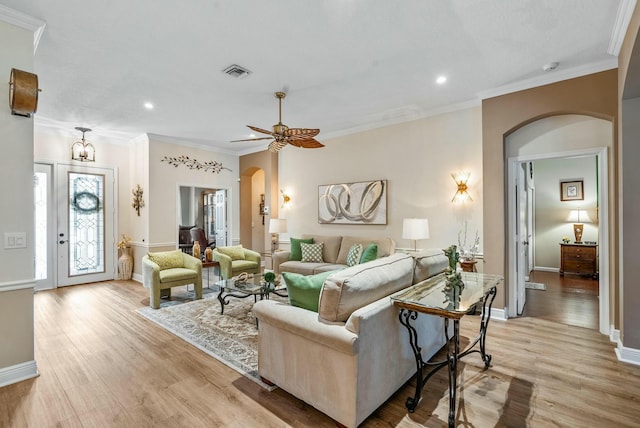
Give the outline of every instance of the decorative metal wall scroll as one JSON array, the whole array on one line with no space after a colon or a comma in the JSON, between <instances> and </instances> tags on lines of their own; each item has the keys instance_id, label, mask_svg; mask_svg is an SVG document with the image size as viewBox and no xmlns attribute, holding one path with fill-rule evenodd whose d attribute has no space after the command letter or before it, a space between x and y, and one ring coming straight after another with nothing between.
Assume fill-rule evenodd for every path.
<instances>
[{"instance_id":1,"label":"decorative metal wall scroll","mask_svg":"<svg viewBox=\"0 0 640 428\"><path fill-rule=\"evenodd\" d=\"M374 224L382 225L387 224L387 180L376 180L376 181L323 185L318 186L318 221L322 224Z\"/></svg>"},{"instance_id":2,"label":"decorative metal wall scroll","mask_svg":"<svg viewBox=\"0 0 640 428\"><path fill-rule=\"evenodd\" d=\"M176 157L169 157L165 156L160 162L166 162L175 167L177 167L182 164L189 168L191 170L202 170L206 172L219 173L223 170L233 171L230 168L223 167L222 163L215 161L207 161L203 163L198 162L197 160L185 155L183 155Z\"/></svg>"},{"instance_id":3,"label":"decorative metal wall scroll","mask_svg":"<svg viewBox=\"0 0 640 428\"><path fill-rule=\"evenodd\" d=\"M145 203L143 199L143 190L139 184L138 184L136 188L132 190L133 198L132 207L137 211L137 215L140 216L140 209L144 207Z\"/></svg>"}]
</instances>

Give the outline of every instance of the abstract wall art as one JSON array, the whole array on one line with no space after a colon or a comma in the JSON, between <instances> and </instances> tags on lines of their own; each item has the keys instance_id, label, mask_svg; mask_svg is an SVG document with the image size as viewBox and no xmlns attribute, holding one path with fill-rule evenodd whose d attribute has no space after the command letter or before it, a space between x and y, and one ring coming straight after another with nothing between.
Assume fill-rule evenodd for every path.
<instances>
[{"instance_id":1,"label":"abstract wall art","mask_svg":"<svg viewBox=\"0 0 640 428\"><path fill-rule=\"evenodd\" d=\"M322 224L356 224L387 225L387 180L376 180L374 181L323 185L318 186L318 221Z\"/></svg>"}]
</instances>

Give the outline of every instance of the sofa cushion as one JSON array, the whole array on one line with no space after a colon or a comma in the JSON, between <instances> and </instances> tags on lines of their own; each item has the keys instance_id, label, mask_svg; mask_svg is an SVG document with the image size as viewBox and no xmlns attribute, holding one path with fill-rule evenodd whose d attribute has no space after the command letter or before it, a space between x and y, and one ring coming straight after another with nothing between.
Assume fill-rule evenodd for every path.
<instances>
[{"instance_id":1,"label":"sofa cushion","mask_svg":"<svg viewBox=\"0 0 640 428\"><path fill-rule=\"evenodd\" d=\"M301 261L302 256L301 249L301 243L305 243L310 244L314 243L313 238L302 238L304 239L296 238L290 238L290 255L289 260L296 261Z\"/></svg>"},{"instance_id":2,"label":"sofa cushion","mask_svg":"<svg viewBox=\"0 0 640 428\"><path fill-rule=\"evenodd\" d=\"M378 256L378 248L377 244L373 243L370 243L363 251L360 259L360 263L364 263L375 260Z\"/></svg>"},{"instance_id":3,"label":"sofa cushion","mask_svg":"<svg viewBox=\"0 0 640 428\"><path fill-rule=\"evenodd\" d=\"M449 260L442 250L436 249L429 249L416 254L412 254L412 256L415 260L415 264L413 280L413 285L442 272L449 266Z\"/></svg>"},{"instance_id":4,"label":"sofa cushion","mask_svg":"<svg viewBox=\"0 0 640 428\"><path fill-rule=\"evenodd\" d=\"M235 246L217 247L216 250L220 253L226 255L230 257L232 261L237 260L245 260L244 250L242 245L237 245Z\"/></svg>"},{"instance_id":5,"label":"sofa cushion","mask_svg":"<svg viewBox=\"0 0 640 428\"><path fill-rule=\"evenodd\" d=\"M309 238L313 239L313 243L324 243L323 254L323 260L328 263L337 263L338 254L341 248L342 236L333 236L317 235L303 234L302 237L305 238ZM346 258L344 262L339 264L346 264Z\"/></svg>"},{"instance_id":6,"label":"sofa cushion","mask_svg":"<svg viewBox=\"0 0 640 428\"><path fill-rule=\"evenodd\" d=\"M180 267L178 268L173 268L161 270L159 273L160 282L164 283L176 281L181 281L191 279L197 279L198 275L197 271Z\"/></svg>"},{"instance_id":7,"label":"sofa cushion","mask_svg":"<svg viewBox=\"0 0 640 428\"><path fill-rule=\"evenodd\" d=\"M360 263L360 259L363 251L363 247L362 244L355 244L351 246L347 255L347 266L353 266Z\"/></svg>"},{"instance_id":8,"label":"sofa cushion","mask_svg":"<svg viewBox=\"0 0 640 428\"><path fill-rule=\"evenodd\" d=\"M331 322L345 322L354 311L374 301L389 295L397 291L412 285L414 261L411 256L404 254L393 254L393 255L344 269L329 276L325 281L320 295L319 306L319 318Z\"/></svg>"},{"instance_id":9,"label":"sofa cushion","mask_svg":"<svg viewBox=\"0 0 640 428\"><path fill-rule=\"evenodd\" d=\"M324 261L322 257L323 243L312 243L314 244L301 243L301 254L302 252L301 262L308 263L310 262L315 263L323 263Z\"/></svg>"},{"instance_id":10,"label":"sofa cushion","mask_svg":"<svg viewBox=\"0 0 640 428\"><path fill-rule=\"evenodd\" d=\"M395 242L389 238L374 239L362 237L343 236L339 253L336 259L336 263L341 264L347 264L347 257L349 249L356 244L361 244L365 250L372 242L378 246L378 258L384 257L394 253L395 249Z\"/></svg>"},{"instance_id":11,"label":"sofa cushion","mask_svg":"<svg viewBox=\"0 0 640 428\"><path fill-rule=\"evenodd\" d=\"M316 312L318 312L318 302L321 289L326 278L334 272L328 271L313 275L306 275L284 272L282 276L286 285L289 298L291 305L299 307Z\"/></svg>"},{"instance_id":12,"label":"sofa cushion","mask_svg":"<svg viewBox=\"0 0 640 428\"><path fill-rule=\"evenodd\" d=\"M157 252L148 252L148 256L149 260L157 264L161 271L167 269L175 268L179 268L183 267L183 255L182 251L178 250L173 251Z\"/></svg>"}]
</instances>

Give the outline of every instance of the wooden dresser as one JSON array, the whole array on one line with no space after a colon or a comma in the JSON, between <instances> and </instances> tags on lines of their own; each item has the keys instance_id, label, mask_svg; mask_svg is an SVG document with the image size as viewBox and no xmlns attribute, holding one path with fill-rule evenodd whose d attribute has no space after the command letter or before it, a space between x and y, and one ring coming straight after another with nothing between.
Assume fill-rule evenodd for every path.
<instances>
[{"instance_id":1,"label":"wooden dresser","mask_svg":"<svg viewBox=\"0 0 640 428\"><path fill-rule=\"evenodd\" d=\"M595 244L567 244L561 243L561 255L560 270L559 272L561 276L565 273L573 273L581 275L591 275L595 280L598 276L597 245Z\"/></svg>"}]
</instances>

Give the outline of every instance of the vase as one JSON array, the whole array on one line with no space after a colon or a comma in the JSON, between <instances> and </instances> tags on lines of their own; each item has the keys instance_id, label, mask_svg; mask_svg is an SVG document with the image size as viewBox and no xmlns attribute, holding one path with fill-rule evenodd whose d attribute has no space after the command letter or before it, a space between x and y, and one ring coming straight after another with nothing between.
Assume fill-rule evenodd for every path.
<instances>
[{"instance_id":1,"label":"vase","mask_svg":"<svg viewBox=\"0 0 640 428\"><path fill-rule=\"evenodd\" d=\"M122 253L118 260L119 279L123 280L127 280L131 279L132 275L133 265L133 259L130 253L130 247L126 247L121 249Z\"/></svg>"},{"instance_id":2,"label":"vase","mask_svg":"<svg viewBox=\"0 0 640 428\"><path fill-rule=\"evenodd\" d=\"M205 259L208 263L209 262L213 261L213 252L211 248L209 247L207 247L205 251Z\"/></svg>"},{"instance_id":3,"label":"vase","mask_svg":"<svg viewBox=\"0 0 640 428\"><path fill-rule=\"evenodd\" d=\"M198 241L195 241L193 245L192 252L193 257L195 257L199 259L201 259L201 249Z\"/></svg>"}]
</instances>

